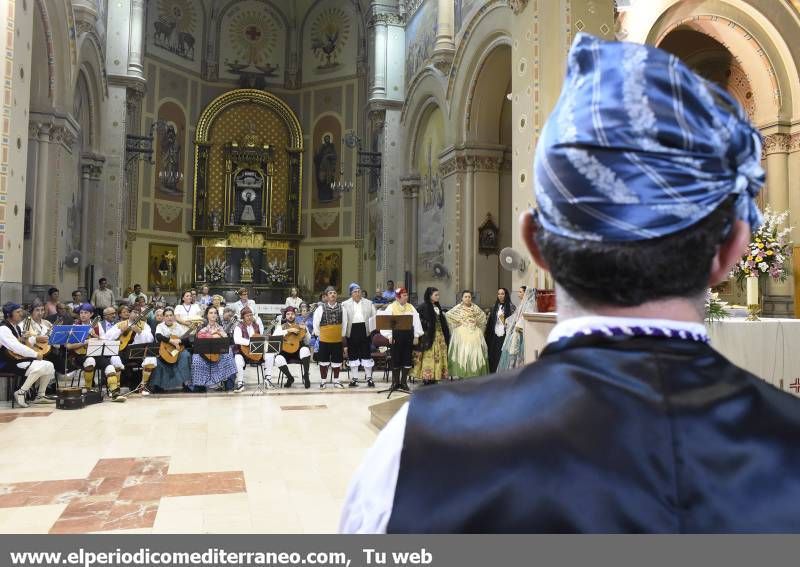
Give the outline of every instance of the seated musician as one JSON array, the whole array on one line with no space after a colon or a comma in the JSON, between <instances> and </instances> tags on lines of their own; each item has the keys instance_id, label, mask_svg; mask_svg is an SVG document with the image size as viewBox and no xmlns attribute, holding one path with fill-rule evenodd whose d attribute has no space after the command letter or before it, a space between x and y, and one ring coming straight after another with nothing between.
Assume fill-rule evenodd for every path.
<instances>
[{"instance_id":1,"label":"seated musician","mask_svg":"<svg viewBox=\"0 0 800 567\"><path fill-rule=\"evenodd\" d=\"M209 356L196 353L192 354L192 390L197 387L212 388L225 384L225 389L230 390L234 388L234 381L238 372L234 358L230 351L219 355L217 360L209 360ZM200 339L228 338L228 335L219 321L219 312L212 304L206 311L208 324L199 330L196 335L195 346Z\"/></svg>"},{"instance_id":2,"label":"seated musician","mask_svg":"<svg viewBox=\"0 0 800 567\"><path fill-rule=\"evenodd\" d=\"M45 309L43 304L37 300L31 306L30 325L27 335L27 343L33 349L37 344L39 348L43 348L48 345L50 332L55 324L61 324L57 319L55 323L48 322L44 317ZM58 361L57 347L55 348L47 349L47 353L43 355L43 360L47 360L56 365Z\"/></svg>"},{"instance_id":3,"label":"seated musician","mask_svg":"<svg viewBox=\"0 0 800 567\"><path fill-rule=\"evenodd\" d=\"M100 322L100 326L104 333L116 325L118 321L116 308L112 307L106 307L102 313L102 319ZM130 313L128 307L124 305L126 320ZM120 310L120 316L123 312L122 308Z\"/></svg>"},{"instance_id":4,"label":"seated musician","mask_svg":"<svg viewBox=\"0 0 800 567\"><path fill-rule=\"evenodd\" d=\"M119 340L130 329L134 336L124 348L120 347L120 356L111 356L111 364L121 373L124 368L130 354L130 345L150 344L154 342L154 337L150 327L147 323L145 318L141 316L141 312L136 308L130 312L130 317L127 316L108 331L105 338L112 340ZM150 395L148 384L152 373L157 366L157 358L153 356L146 356L142 362L142 380L135 390L142 395Z\"/></svg>"},{"instance_id":5,"label":"seated musician","mask_svg":"<svg viewBox=\"0 0 800 567\"><path fill-rule=\"evenodd\" d=\"M234 354L234 358L237 370L237 377L234 392L239 393L244 391L245 387L244 379L245 357L242 351L241 346L250 346L250 337L264 334L264 330L260 319L255 318L253 311L249 307L245 306L241 311L239 315L241 321L236 327L233 334L234 342L233 348ZM270 369L271 371L271 365L267 365L266 360L272 357L262 355L262 360L264 364L264 374L266 378Z\"/></svg>"},{"instance_id":6,"label":"seated musician","mask_svg":"<svg viewBox=\"0 0 800 567\"><path fill-rule=\"evenodd\" d=\"M5 368L18 375L25 376L25 380L20 388L14 393L16 404L22 408L28 407L26 399L29 390L35 382L38 386L37 396L33 403L53 403L45 397L45 392L49 382L55 378L55 370L52 363L41 359L41 354L22 343L22 335L19 325L23 318L23 310L19 304L7 303L3 306L4 321L0 324L0 355L5 363Z\"/></svg>"},{"instance_id":7,"label":"seated musician","mask_svg":"<svg viewBox=\"0 0 800 567\"><path fill-rule=\"evenodd\" d=\"M91 328L86 341L81 343L68 344L67 349L70 355L68 362L68 368L72 371L82 369L84 377L84 387L88 390L93 388L94 373L98 365L104 368L108 387L112 394L112 400L116 401L119 395L119 378L115 368L105 356L99 357L87 356L88 338L105 338L105 334L98 321L92 319L96 308L92 304L84 303L78 309L78 319L74 324L90 326ZM123 397L118 400L124 401Z\"/></svg>"},{"instance_id":8,"label":"seated musician","mask_svg":"<svg viewBox=\"0 0 800 567\"><path fill-rule=\"evenodd\" d=\"M274 365L287 378L284 387L290 388L295 380L288 367L289 362L299 362L302 367L302 377L305 388L310 388L310 381L309 370L311 358L311 352L308 347L310 340L306 326L296 321L296 309L290 306L285 308L285 322L273 330L273 336L284 336L280 353L274 357ZM296 349L287 345L287 338L292 336L296 337L300 335L300 347Z\"/></svg>"},{"instance_id":9,"label":"seated musician","mask_svg":"<svg viewBox=\"0 0 800 567\"><path fill-rule=\"evenodd\" d=\"M341 305L337 301L337 292L334 287L328 286L325 291L325 301L320 303L314 313L313 318L314 334L319 337L319 350L317 354L321 377L320 388L324 388L327 382L328 368L332 369L333 382L335 387L344 388L339 379L340 370L343 360L343 344L345 332L348 325L347 313L343 310Z\"/></svg>"},{"instance_id":10,"label":"seated musician","mask_svg":"<svg viewBox=\"0 0 800 567\"><path fill-rule=\"evenodd\" d=\"M189 329L176 321L175 313L172 307L165 307L163 314L165 320L156 327L156 338L169 353L178 358L174 363L164 359L163 353L159 363L151 377L150 384L151 388L158 388L165 391L176 390L184 388L188 390L191 384L191 354L184 348L190 345Z\"/></svg>"}]
</instances>

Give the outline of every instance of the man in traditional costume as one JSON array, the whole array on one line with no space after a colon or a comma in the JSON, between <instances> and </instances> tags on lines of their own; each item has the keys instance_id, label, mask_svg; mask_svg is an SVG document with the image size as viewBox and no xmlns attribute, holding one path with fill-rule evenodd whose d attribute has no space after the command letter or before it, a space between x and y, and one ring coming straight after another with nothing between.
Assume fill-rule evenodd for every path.
<instances>
[{"instance_id":1,"label":"man in traditional costume","mask_svg":"<svg viewBox=\"0 0 800 567\"><path fill-rule=\"evenodd\" d=\"M424 335L418 311L408 302L409 294L406 288L398 288L396 292L396 299L379 313L392 316L407 315L412 315L412 330L382 330L381 334L388 338L391 342L392 387L406 392L410 392L407 380L413 364L413 347L418 344L419 338Z\"/></svg>"},{"instance_id":2,"label":"man in traditional costume","mask_svg":"<svg viewBox=\"0 0 800 567\"><path fill-rule=\"evenodd\" d=\"M298 362L302 369L302 379L306 389L310 388L310 372L311 352L309 348L310 340L305 322L296 321L296 309L289 305L285 310L285 322L277 326L272 332L273 336L283 337L280 352L271 359L273 364L286 379L284 387L291 388L295 380L288 367L289 362ZM298 348L293 345L290 350L288 338L297 337ZM270 377L272 374L272 366L268 370Z\"/></svg>"},{"instance_id":3,"label":"man in traditional costume","mask_svg":"<svg viewBox=\"0 0 800 567\"><path fill-rule=\"evenodd\" d=\"M522 215L522 239L538 264L552 273L558 294L558 322L537 362L512 372L420 392L385 427L350 489L340 529L351 532L800 532L800 478L796 473L800 460L800 400L730 363L710 346L703 322L705 290L726 279L761 220L755 198L764 182L760 136L736 101L720 88L698 77L674 56L650 46L605 41L578 33L570 52L564 89L539 138L535 162L537 211Z\"/></svg>"},{"instance_id":4,"label":"man in traditional costume","mask_svg":"<svg viewBox=\"0 0 800 567\"><path fill-rule=\"evenodd\" d=\"M375 308L370 300L362 296L362 291L359 285L353 281L349 287L350 298L342 303L342 309L346 311L348 324L345 332L346 342L345 353L347 357L351 375L350 387L357 387L358 383L359 367L363 367L367 381L368 388L376 386L372 379L374 363L371 353L370 335L374 327Z\"/></svg>"},{"instance_id":5,"label":"man in traditional costume","mask_svg":"<svg viewBox=\"0 0 800 567\"><path fill-rule=\"evenodd\" d=\"M327 382L328 368L331 368L334 387L344 388L339 379L340 372L343 359L343 342L348 324L347 316L342 307L337 301L337 293L335 288L328 286L325 291L325 300L319 304L314 313L313 320L314 335L319 336L319 349L317 355L321 377L320 388L324 388Z\"/></svg>"}]
</instances>

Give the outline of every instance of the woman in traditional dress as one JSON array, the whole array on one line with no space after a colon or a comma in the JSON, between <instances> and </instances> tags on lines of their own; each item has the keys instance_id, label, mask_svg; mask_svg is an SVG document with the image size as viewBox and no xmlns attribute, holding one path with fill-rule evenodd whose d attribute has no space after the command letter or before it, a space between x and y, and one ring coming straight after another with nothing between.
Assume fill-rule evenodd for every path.
<instances>
[{"instance_id":1,"label":"woman in traditional dress","mask_svg":"<svg viewBox=\"0 0 800 567\"><path fill-rule=\"evenodd\" d=\"M483 335L486 324L486 315L478 306L472 303L472 291L464 290L461 296L463 301L445 314L451 333L451 338L448 350L449 374L454 377L466 378L484 375L488 373L487 354L487 346Z\"/></svg>"},{"instance_id":2,"label":"woman in traditional dress","mask_svg":"<svg viewBox=\"0 0 800 567\"><path fill-rule=\"evenodd\" d=\"M220 355L219 361L211 362L202 355L196 353L192 355L192 390L198 387L213 388L225 381L225 390L233 390L237 370L233 356L229 351ZM219 313L213 305L208 307L206 314L208 324L197 332L196 339L227 338L227 334L219 322Z\"/></svg>"},{"instance_id":3,"label":"woman in traditional dress","mask_svg":"<svg viewBox=\"0 0 800 567\"><path fill-rule=\"evenodd\" d=\"M448 378L448 344L450 340L450 332L445 315L439 303L439 290L434 287L428 287L424 294L424 302L417 308L424 333L420 338L416 358L416 363L412 374L426 385Z\"/></svg>"},{"instance_id":4,"label":"woman in traditional dress","mask_svg":"<svg viewBox=\"0 0 800 567\"><path fill-rule=\"evenodd\" d=\"M519 367L525 364L524 341L524 325L523 312L536 312L536 290L533 288L527 289L526 287L519 307L508 321L506 337L503 346L497 369L499 371L507 370Z\"/></svg>"},{"instance_id":5,"label":"woman in traditional dress","mask_svg":"<svg viewBox=\"0 0 800 567\"><path fill-rule=\"evenodd\" d=\"M191 375L191 356L185 349L178 354L178 360L173 364L168 363L162 357L152 376L150 382L151 389L159 389L165 391L180 389L184 387L188 388L192 382ZM166 307L163 314L165 320L156 327L156 340L162 343L169 343L176 347L181 344L185 346L189 344L189 339L186 335L189 329L175 321L175 314L172 307Z\"/></svg>"},{"instance_id":6,"label":"woman in traditional dress","mask_svg":"<svg viewBox=\"0 0 800 567\"><path fill-rule=\"evenodd\" d=\"M484 332L488 350L489 373L494 373L497 369L507 332L507 322L516 309L511 300L508 289L504 288L500 288L497 292L497 299L490 313L489 319Z\"/></svg>"}]
</instances>

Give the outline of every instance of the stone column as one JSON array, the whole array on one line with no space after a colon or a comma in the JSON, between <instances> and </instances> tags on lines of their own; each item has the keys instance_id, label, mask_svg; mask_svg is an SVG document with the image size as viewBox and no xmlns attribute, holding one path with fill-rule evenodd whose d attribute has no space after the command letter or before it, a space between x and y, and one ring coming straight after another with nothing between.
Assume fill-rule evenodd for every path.
<instances>
[{"instance_id":1,"label":"stone column","mask_svg":"<svg viewBox=\"0 0 800 567\"><path fill-rule=\"evenodd\" d=\"M434 48L433 55L434 59L451 61L455 50L455 46L453 38L454 26L454 3L450 0L438 0L438 19L436 41Z\"/></svg>"},{"instance_id":2,"label":"stone column","mask_svg":"<svg viewBox=\"0 0 800 567\"><path fill-rule=\"evenodd\" d=\"M421 181L421 177L417 174L413 174L400 179L402 189L405 203L405 226L407 230L408 238L406 239L404 252L405 260L404 262L405 270L412 272L412 283L416 284L417 278L418 236L418 195Z\"/></svg>"},{"instance_id":3,"label":"stone column","mask_svg":"<svg viewBox=\"0 0 800 567\"><path fill-rule=\"evenodd\" d=\"M33 245L33 283L41 285L51 283L49 278L50 270L47 254L48 246L52 244L48 236L48 224L54 220L48 218L48 208L47 197L50 174L50 168L49 164L51 124L42 123L38 133L37 172L33 215L34 219L32 235Z\"/></svg>"},{"instance_id":4,"label":"stone column","mask_svg":"<svg viewBox=\"0 0 800 567\"><path fill-rule=\"evenodd\" d=\"M143 55L144 29L145 27L145 11L144 0L130 0L129 41L127 74L136 78L144 80Z\"/></svg>"},{"instance_id":5,"label":"stone column","mask_svg":"<svg viewBox=\"0 0 800 567\"><path fill-rule=\"evenodd\" d=\"M91 164L84 162L81 167L81 206L82 210L80 246L81 257L80 264L80 271L78 280L80 284L85 273L85 269L88 264L89 236L89 227L90 221L93 217L90 206L90 199L94 204L96 202L91 190L91 175L93 167ZM90 282L82 282L88 287Z\"/></svg>"},{"instance_id":6,"label":"stone column","mask_svg":"<svg viewBox=\"0 0 800 567\"><path fill-rule=\"evenodd\" d=\"M386 97L386 68L387 46L388 32L387 17L385 14L379 13L374 15L370 23L374 28L374 50L373 79L369 97L381 99Z\"/></svg>"},{"instance_id":7,"label":"stone column","mask_svg":"<svg viewBox=\"0 0 800 567\"><path fill-rule=\"evenodd\" d=\"M788 155L790 138L789 134L778 133L764 136L764 152L766 156L767 190L767 201L773 212L780 212L789 209L788 171ZM784 282L776 282L770 279L767 286L767 294L771 296L793 296L793 283L791 277ZM774 315L784 316L789 314L781 310ZM767 309L765 304L765 314L772 314ZM787 221L791 226L793 218Z\"/></svg>"},{"instance_id":8,"label":"stone column","mask_svg":"<svg viewBox=\"0 0 800 567\"><path fill-rule=\"evenodd\" d=\"M475 275L474 271L475 263L475 243L476 237L475 214L475 159L472 157L467 157L466 166L467 164L464 197L464 214L462 239L464 255L463 256L463 272L462 287L466 289L472 290L475 282Z\"/></svg>"},{"instance_id":9,"label":"stone column","mask_svg":"<svg viewBox=\"0 0 800 567\"><path fill-rule=\"evenodd\" d=\"M789 207L792 212L792 224L795 227L792 233L793 249L793 265L798 266L800 250L800 227L797 219L800 219L800 192L796 191L789 191ZM800 131L791 135L789 142L788 167L788 179L792 180L796 180L800 179ZM794 299L794 316L800 319L800 298L798 296L796 283L792 292ZM792 279L794 283L796 276L797 268L794 268Z\"/></svg>"}]
</instances>

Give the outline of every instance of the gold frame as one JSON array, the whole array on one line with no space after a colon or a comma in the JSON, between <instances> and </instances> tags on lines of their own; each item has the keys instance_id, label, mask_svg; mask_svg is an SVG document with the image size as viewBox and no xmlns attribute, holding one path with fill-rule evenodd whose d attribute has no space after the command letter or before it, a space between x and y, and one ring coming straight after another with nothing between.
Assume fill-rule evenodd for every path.
<instances>
[{"instance_id":1,"label":"gold frame","mask_svg":"<svg viewBox=\"0 0 800 567\"><path fill-rule=\"evenodd\" d=\"M291 145L283 150L288 154L296 153L298 161L298 173L299 187L296 226L301 227L302 214L303 170L303 134L298 118L288 105L278 97L270 93L255 89L236 89L227 92L217 97L203 110L197 124L195 135L193 194L193 211L197 210L197 187L199 152L200 147L210 145L209 134L216 118L225 110L234 105L248 103L255 103L265 106L276 113L283 120L287 127ZM272 178L270 174L269 201L268 205L269 213L268 227L271 233L272 197ZM196 229L196 218L193 212L192 228ZM229 219L223 219L224 223Z\"/></svg>"}]
</instances>

